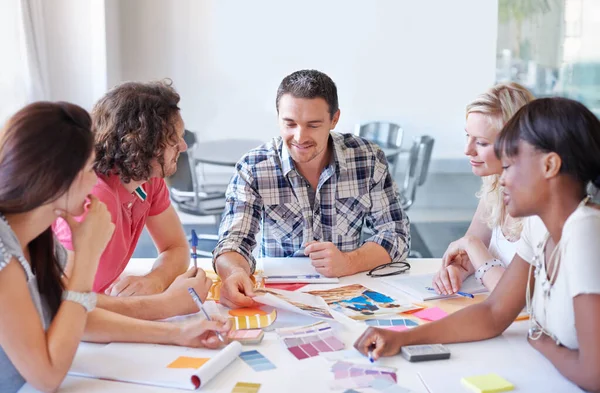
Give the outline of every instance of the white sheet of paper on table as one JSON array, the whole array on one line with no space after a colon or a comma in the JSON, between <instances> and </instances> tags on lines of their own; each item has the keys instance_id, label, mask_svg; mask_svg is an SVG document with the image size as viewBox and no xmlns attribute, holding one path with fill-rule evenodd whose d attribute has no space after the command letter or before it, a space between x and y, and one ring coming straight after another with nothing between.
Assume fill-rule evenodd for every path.
<instances>
[{"instance_id":1,"label":"white sheet of paper on table","mask_svg":"<svg viewBox=\"0 0 600 393\"><path fill-rule=\"evenodd\" d=\"M221 350L212 350L153 344L121 343L111 343L102 347L97 347L91 350L78 351L68 375L128 382L146 385L192 390L197 389L191 379L195 375L201 381L201 387L205 385L240 355L243 346L238 342L234 341ZM167 368L168 365L181 356L204 358L211 358L208 362L201 366L198 370L188 369Z\"/></svg>"},{"instance_id":2,"label":"white sheet of paper on table","mask_svg":"<svg viewBox=\"0 0 600 393\"><path fill-rule=\"evenodd\" d=\"M305 283L324 284L339 283L339 278L329 278L319 274L311 264L310 258L295 258L263 258L258 260L257 264L263 268L265 279L265 283ZM308 278L304 276L313 276L318 274L318 278L312 277ZM271 276L277 276L275 279Z\"/></svg>"},{"instance_id":3,"label":"white sheet of paper on table","mask_svg":"<svg viewBox=\"0 0 600 393\"><path fill-rule=\"evenodd\" d=\"M413 275L398 277L394 276L381 278L382 282L396 289L401 291L418 300L422 301L460 297L457 295L448 296L444 295L440 295L433 291L428 290L427 287L431 287L435 274L425 274L423 275ZM475 294L487 292L487 289L476 280L473 276L469 276L463 283L459 291Z\"/></svg>"},{"instance_id":4,"label":"white sheet of paper on table","mask_svg":"<svg viewBox=\"0 0 600 393\"><path fill-rule=\"evenodd\" d=\"M316 318L330 320L334 319L330 312L330 308L322 298L301 292L280 290L276 289L267 289L259 289L255 290L256 296L253 298L256 302L277 308ZM305 306L306 309L300 308Z\"/></svg>"}]
</instances>

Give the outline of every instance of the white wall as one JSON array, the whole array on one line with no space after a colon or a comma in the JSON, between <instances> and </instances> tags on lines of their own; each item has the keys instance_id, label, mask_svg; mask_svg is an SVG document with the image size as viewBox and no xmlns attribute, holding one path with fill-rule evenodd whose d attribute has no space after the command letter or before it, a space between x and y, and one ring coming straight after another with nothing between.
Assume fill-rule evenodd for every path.
<instances>
[{"instance_id":1,"label":"white wall","mask_svg":"<svg viewBox=\"0 0 600 393\"><path fill-rule=\"evenodd\" d=\"M497 0L381 0L377 1L343 0L288 2L276 0L235 1L231 0L175 1L149 0L120 1L120 74L114 81L171 78L182 97L181 107L188 128L196 131L202 139L250 137L266 140L278 134L274 103L277 86L285 75L302 68L315 68L327 73L337 83L342 115L337 131L350 132L356 122L379 119L396 121L404 127L408 137L426 133L436 137L434 158L468 168L462 152L464 141L464 110L466 103L494 83L497 24Z\"/></svg>"},{"instance_id":2,"label":"white wall","mask_svg":"<svg viewBox=\"0 0 600 393\"><path fill-rule=\"evenodd\" d=\"M49 88L51 100L59 100L70 101L90 110L96 100L104 94L108 86L107 77L107 52L106 37L105 0L53 0L43 2L45 38L48 63Z\"/></svg>"}]
</instances>

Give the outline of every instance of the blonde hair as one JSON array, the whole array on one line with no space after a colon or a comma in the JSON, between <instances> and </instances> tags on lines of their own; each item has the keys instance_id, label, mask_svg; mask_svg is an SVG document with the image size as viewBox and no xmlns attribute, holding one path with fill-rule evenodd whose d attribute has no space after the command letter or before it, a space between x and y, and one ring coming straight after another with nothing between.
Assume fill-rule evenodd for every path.
<instances>
[{"instance_id":1,"label":"blonde hair","mask_svg":"<svg viewBox=\"0 0 600 393\"><path fill-rule=\"evenodd\" d=\"M520 84L513 82L497 84L468 104L466 108L466 117L471 113L480 113L486 116L496 133L500 133L504 125L521 107L535 99L532 93ZM476 195L484 202L485 211L484 222L492 229L498 226L506 230L506 235L513 239L519 238L523 225L522 219L514 219L507 223L507 214L502 198L502 188L499 183L499 175L483 176L482 187Z\"/></svg>"}]
</instances>

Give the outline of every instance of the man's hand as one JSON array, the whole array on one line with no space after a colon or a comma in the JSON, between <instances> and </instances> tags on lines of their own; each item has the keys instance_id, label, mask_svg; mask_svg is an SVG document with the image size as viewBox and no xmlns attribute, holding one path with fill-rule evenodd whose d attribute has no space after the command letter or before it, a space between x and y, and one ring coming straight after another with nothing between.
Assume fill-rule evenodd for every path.
<instances>
[{"instance_id":1,"label":"man's hand","mask_svg":"<svg viewBox=\"0 0 600 393\"><path fill-rule=\"evenodd\" d=\"M229 308L255 307L259 305L251 298L255 295L253 291L254 286L252 281L247 272L242 269L236 269L224 278L222 278L222 286L220 292L220 303Z\"/></svg>"},{"instance_id":2,"label":"man's hand","mask_svg":"<svg viewBox=\"0 0 600 393\"><path fill-rule=\"evenodd\" d=\"M165 289L163 282L158 277L146 276L125 276L114 281L105 291L106 295L123 297L124 296L133 296L150 295L162 293Z\"/></svg>"},{"instance_id":3,"label":"man's hand","mask_svg":"<svg viewBox=\"0 0 600 393\"><path fill-rule=\"evenodd\" d=\"M177 277L165 292L161 295L166 299L165 304L169 307L175 309L177 315L184 315L197 312L199 311L197 306L188 292L188 288L193 288L203 302L205 300L213 283L211 279L206 276L204 270L192 267L191 269Z\"/></svg>"},{"instance_id":4,"label":"man's hand","mask_svg":"<svg viewBox=\"0 0 600 393\"><path fill-rule=\"evenodd\" d=\"M305 248L305 253L310 259L317 272L327 277L339 277L351 275L357 272L353 268L351 261L348 255L342 252L331 242L309 242Z\"/></svg>"}]
</instances>

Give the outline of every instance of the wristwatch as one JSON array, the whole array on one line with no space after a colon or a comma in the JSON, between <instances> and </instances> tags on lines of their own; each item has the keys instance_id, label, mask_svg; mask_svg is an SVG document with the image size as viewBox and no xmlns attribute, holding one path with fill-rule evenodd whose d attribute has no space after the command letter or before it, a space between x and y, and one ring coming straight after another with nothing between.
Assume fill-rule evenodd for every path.
<instances>
[{"instance_id":1,"label":"wristwatch","mask_svg":"<svg viewBox=\"0 0 600 393\"><path fill-rule=\"evenodd\" d=\"M70 301L81 304L86 310L88 312L92 311L96 307L97 299L97 294L94 292L79 292L64 290L62 296L62 301Z\"/></svg>"}]
</instances>

